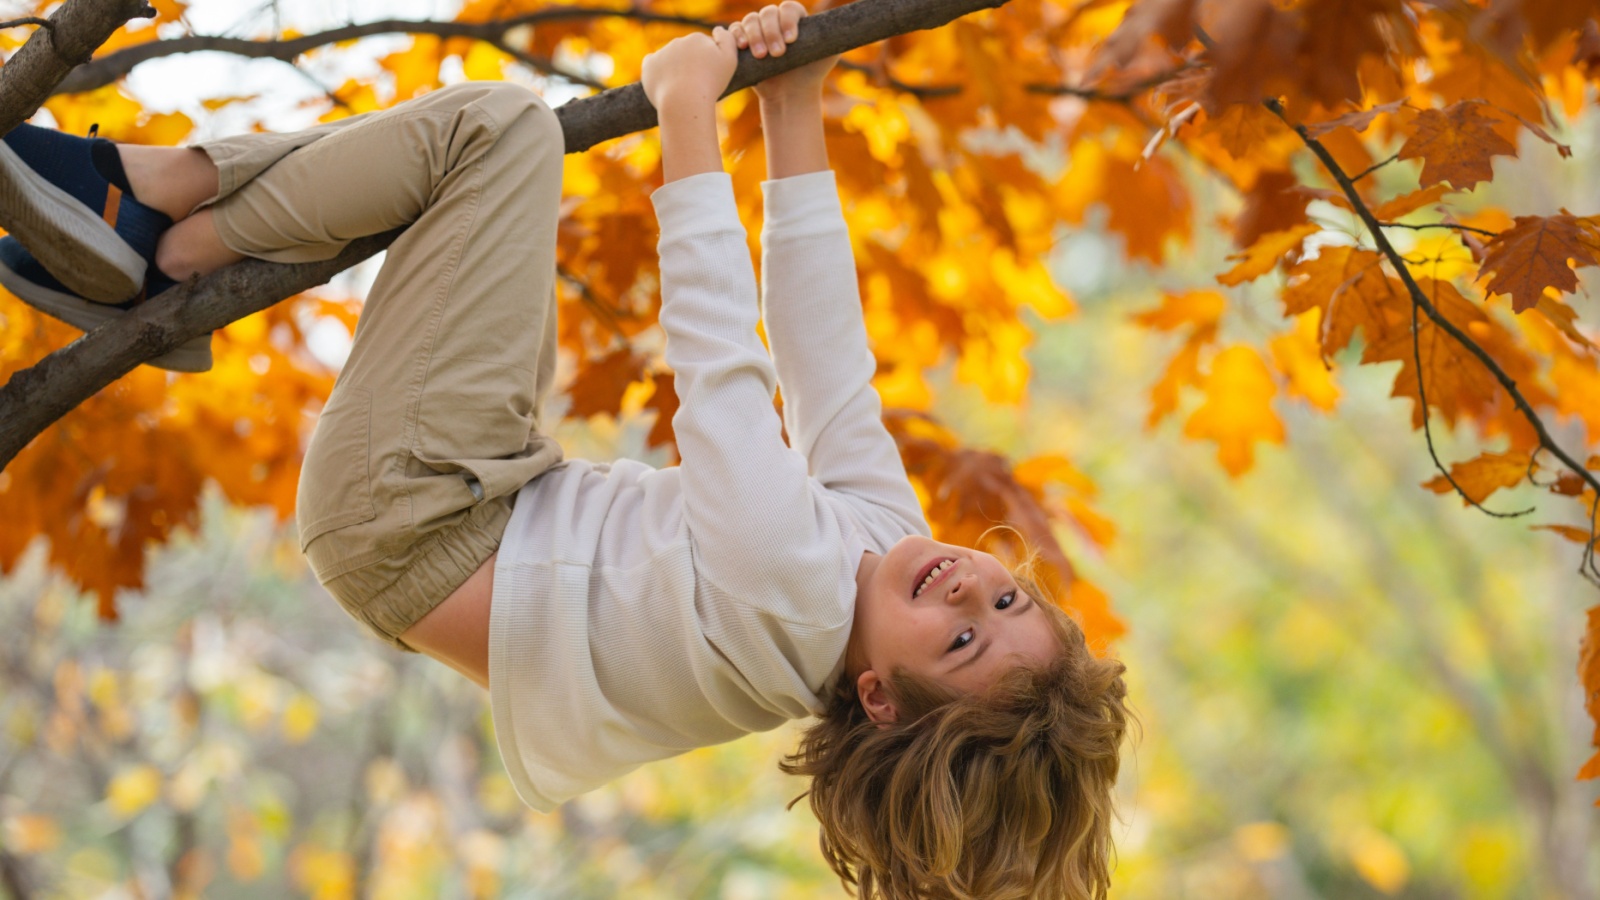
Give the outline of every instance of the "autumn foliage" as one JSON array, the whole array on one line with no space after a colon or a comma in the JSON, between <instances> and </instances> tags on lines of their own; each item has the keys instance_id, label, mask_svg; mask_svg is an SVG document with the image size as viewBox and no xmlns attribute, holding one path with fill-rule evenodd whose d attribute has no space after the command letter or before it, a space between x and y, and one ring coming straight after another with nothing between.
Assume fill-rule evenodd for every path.
<instances>
[{"instance_id":1,"label":"autumn foliage","mask_svg":"<svg viewBox=\"0 0 1600 900\"><path fill-rule=\"evenodd\" d=\"M1172 335L1173 356L1151 391L1149 424L1179 419L1183 435L1212 445L1230 475L1245 476L1263 445L1286 443L1285 405L1338 414L1342 366L1393 364L1393 395L1411 404L1419 453L1434 453L1433 434L1453 429L1482 444L1477 457L1443 461L1430 489L1494 511L1495 492L1525 484L1555 495L1535 524L1583 547L1584 574L1600 580L1593 554L1600 489L1600 365L1576 270L1600 264L1600 220L1582 209L1498 207L1483 199L1498 159L1535 155L1556 167L1571 151L1557 135L1591 108L1600 74L1600 4L1592 0L1029 0L849 54L828 88L828 144L844 195L889 420L938 535L1021 552L1022 542L988 528L1001 519L1015 526L1100 643L1122 631L1103 594L1075 576L1055 529L1074 529L1076 546L1107 545L1116 532L1094 505L1094 484L1061 455L1014 461L963 443L940 423L930 373L946 367L996 405L1027 403L1032 322L1067 318L1075 306L1045 267L1061 229L1103 228L1120 237L1126 264L1162 272L1214 225L1230 233L1236 253L1212 263L1215 285L1172 284L1158 306L1131 313L1140 326ZM116 588L140 584L144 548L195 522L202 486L212 482L234 503L269 505L288 518L301 450L335 374L306 348L307 333L330 322L353 329L358 300L300 296L218 334L215 371L193 377L140 368L49 429L0 473L0 566L10 566L33 538L47 537L53 560L101 598L102 614L114 618ZM661 359L654 224L647 193L660 180L659 147L647 133L568 158L560 243L562 346L572 365L567 416L654 416L648 444L670 447L675 394ZM501 46L425 34L329 94L324 119L380 108L439 86L445 70L476 79L531 76L553 85L636 81L643 54L692 25L651 20L662 16L713 24L745 14L756 3L665 0L628 7L606 6L509 30ZM52 99L47 108L62 128L146 143L181 143L195 124L182 115L150 114L118 85ZM726 150L747 225L757 234L763 168L757 108L748 93L725 100ZM72 339L73 331L0 297L0 373L8 376ZM185 5L166 1L154 23L134 23L101 49L101 58L186 33ZM1600 606L1590 612L1580 671L1592 714L1600 721ZM503 21L547 9L529 0L470 0L457 16L461 22ZM1200 190L1227 193L1220 222L1197 221ZM202 96L213 110L248 98ZM1582 772L1600 776L1600 754Z\"/></svg>"}]
</instances>

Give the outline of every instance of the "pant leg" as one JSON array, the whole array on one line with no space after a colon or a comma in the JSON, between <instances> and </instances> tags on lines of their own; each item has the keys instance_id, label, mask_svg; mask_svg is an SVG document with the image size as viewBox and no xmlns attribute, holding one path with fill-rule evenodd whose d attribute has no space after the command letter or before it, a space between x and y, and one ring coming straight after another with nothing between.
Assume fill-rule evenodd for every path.
<instances>
[{"instance_id":1,"label":"pant leg","mask_svg":"<svg viewBox=\"0 0 1600 900\"><path fill-rule=\"evenodd\" d=\"M215 203L217 230L228 247L251 257L290 262L330 258L355 237L408 226L390 248L358 321L353 348L322 414L306 455L296 507L302 545L318 578L351 614L389 642L442 601L497 548L517 490L561 458L555 441L539 433L538 413L553 381L555 358L554 256L564 143L557 118L536 95L516 85L471 82L434 92L400 106L322 129L308 141L296 136L220 155L219 170L252 175Z\"/></svg>"}]
</instances>

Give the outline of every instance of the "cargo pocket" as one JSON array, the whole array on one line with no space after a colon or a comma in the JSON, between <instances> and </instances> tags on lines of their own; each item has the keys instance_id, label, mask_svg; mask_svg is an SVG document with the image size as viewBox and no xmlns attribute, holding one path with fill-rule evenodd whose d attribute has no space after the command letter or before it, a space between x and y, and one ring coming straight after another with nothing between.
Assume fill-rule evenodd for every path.
<instances>
[{"instance_id":1,"label":"cargo pocket","mask_svg":"<svg viewBox=\"0 0 1600 900\"><path fill-rule=\"evenodd\" d=\"M536 464L548 468L549 462L530 459L530 451L539 443L532 440L535 422L534 399L535 373L522 367L466 358L436 358L430 367L419 409L415 459L436 472L461 474L463 487L475 503L514 492L539 472L526 473Z\"/></svg>"},{"instance_id":2,"label":"cargo pocket","mask_svg":"<svg viewBox=\"0 0 1600 900\"><path fill-rule=\"evenodd\" d=\"M335 529L368 521L376 517L376 509L372 499L370 464L371 418L371 393L368 389L353 388L336 392L320 415L302 469L297 492L297 519L302 552L315 538Z\"/></svg>"}]
</instances>

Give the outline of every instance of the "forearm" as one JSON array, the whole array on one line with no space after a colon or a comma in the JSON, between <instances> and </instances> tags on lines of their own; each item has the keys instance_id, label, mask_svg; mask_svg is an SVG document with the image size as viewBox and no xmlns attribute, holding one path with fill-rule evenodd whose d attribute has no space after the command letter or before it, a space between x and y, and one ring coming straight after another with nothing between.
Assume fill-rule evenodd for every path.
<instances>
[{"instance_id":1,"label":"forearm","mask_svg":"<svg viewBox=\"0 0 1600 900\"><path fill-rule=\"evenodd\" d=\"M806 89L762 97L760 110L765 138L768 179L775 180L829 169L822 114L822 103L820 85Z\"/></svg>"},{"instance_id":2,"label":"forearm","mask_svg":"<svg viewBox=\"0 0 1600 900\"><path fill-rule=\"evenodd\" d=\"M724 171L715 115L715 98L688 96L663 100L658 110L664 183L669 183L698 174Z\"/></svg>"}]
</instances>

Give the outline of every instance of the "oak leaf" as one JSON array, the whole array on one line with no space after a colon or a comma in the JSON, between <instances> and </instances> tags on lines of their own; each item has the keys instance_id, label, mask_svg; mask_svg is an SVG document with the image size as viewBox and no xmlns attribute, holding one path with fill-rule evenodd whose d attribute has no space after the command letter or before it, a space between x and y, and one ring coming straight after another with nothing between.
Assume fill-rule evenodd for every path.
<instances>
[{"instance_id":1,"label":"oak leaf","mask_svg":"<svg viewBox=\"0 0 1600 900\"><path fill-rule=\"evenodd\" d=\"M1587 610L1585 632L1580 644L1579 652L1578 673L1584 696L1585 708L1593 721L1600 723L1600 605ZM1600 753L1596 753L1582 769L1579 777L1589 779L1600 777ZM1600 725L1598 723L1590 743L1600 748Z\"/></svg>"},{"instance_id":2,"label":"oak leaf","mask_svg":"<svg viewBox=\"0 0 1600 900\"><path fill-rule=\"evenodd\" d=\"M1537 305L1548 287L1567 294L1577 289L1578 281L1569 260L1577 266L1597 265L1596 251L1600 251L1600 230L1592 220L1562 213L1554 216L1517 216L1513 227L1500 233L1487 244L1482 270L1496 273L1486 286L1490 292L1511 295L1514 310L1519 313Z\"/></svg>"},{"instance_id":3,"label":"oak leaf","mask_svg":"<svg viewBox=\"0 0 1600 900\"><path fill-rule=\"evenodd\" d=\"M1471 460L1454 463L1450 466L1450 476L1465 495L1464 502L1482 503L1497 490L1516 486L1530 475L1530 456L1527 452L1514 450L1498 453L1485 453ZM1457 489L1442 473L1422 485L1437 494L1451 494Z\"/></svg>"},{"instance_id":4,"label":"oak leaf","mask_svg":"<svg viewBox=\"0 0 1600 900\"><path fill-rule=\"evenodd\" d=\"M1321 248L1318 256L1299 262L1289 269L1289 281L1282 294L1286 315L1297 315L1313 308L1321 309L1322 354L1330 356L1346 347L1359 329L1363 332L1369 345L1386 341L1394 333L1408 329L1409 301L1402 286L1383 271L1379 253L1340 244Z\"/></svg>"},{"instance_id":5,"label":"oak leaf","mask_svg":"<svg viewBox=\"0 0 1600 900\"><path fill-rule=\"evenodd\" d=\"M631 347L624 346L600 358L588 361L580 367L567 392L571 399L568 415L577 419L604 413L614 415L620 410L624 394L631 385L641 379L646 361L635 353Z\"/></svg>"},{"instance_id":6,"label":"oak leaf","mask_svg":"<svg viewBox=\"0 0 1600 900\"><path fill-rule=\"evenodd\" d=\"M1234 345L1222 351L1215 357L1202 385L1206 399L1185 424L1183 432L1186 437L1214 441L1218 447L1218 459L1226 471L1235 478L1253 467L1255 444L1262 442L1282 444L1286 437L1284 426L1271 404L1278 388L1257 350L1241 345Z\"/></svg>"},{"instance_id":7,"label":"oak leaf","mask_svg":"<svg viewBox=\"0 0 1600 900\"><path fill-rule=\"evenodd\" d=\"M1306 238L1322 230L1320 224L1306 223L1264 235L1244 251L1228 255L1227 260L1239 260L1233 268L1216 276L1219 282L1228 286L1234 286L1256 278L1270 271L1287 255L1298 251Z\"/></svg>"},{"instance_id":8,"label":"oak leaf","mask_svg":"<svg viewBox=\"0 0 1600 900\"><path fill-rule=\"evenodd\" d=\"M1490 159L1496 155L1517 156L1516 147L1495 131L1494 121L1484 116L1482 110L1486 105L1479 101L1464 100L1442 110L1423 110L1415 120L1411 137L1403 144L1398 154L1400 159L1422 158L1424 163L1420 181L1424 187L1446 181L1459 190L1470 189L1480 182L1494 178Z\"/></svg>"}]
</instances>

